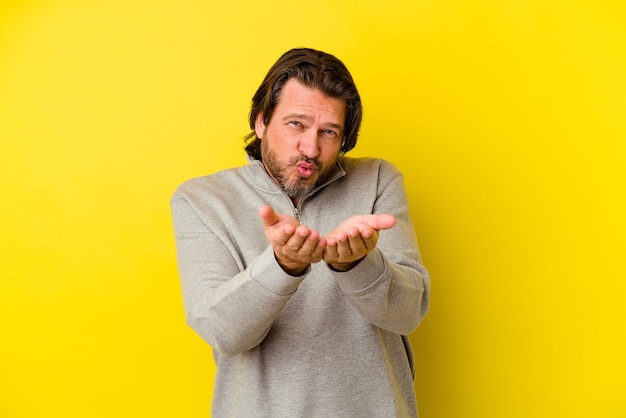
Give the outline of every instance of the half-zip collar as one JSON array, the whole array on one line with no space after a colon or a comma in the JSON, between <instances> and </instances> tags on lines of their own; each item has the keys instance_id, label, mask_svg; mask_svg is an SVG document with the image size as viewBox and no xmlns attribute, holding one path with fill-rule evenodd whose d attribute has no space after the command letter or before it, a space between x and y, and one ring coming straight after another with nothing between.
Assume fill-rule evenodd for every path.
<instances>
[{"instance_id":1,"label":"half-zip collar","mask_svg":"<svg viewBox=\"0 0 626 418\"><path fill-rule=\"evenodd\" d=\"M247 157L249 163L245 171L251 184L265 192L273 194L281 193L288 197L291 202L291 199L266 171L261 161L248 156ZM300 199L299 206L301 205L302 201L338 179L345 176L345 171L340 163L340 159L338 159L335 164L333 173L325 182L311 190L307 195Z\"/></svg>"}]
</instances>

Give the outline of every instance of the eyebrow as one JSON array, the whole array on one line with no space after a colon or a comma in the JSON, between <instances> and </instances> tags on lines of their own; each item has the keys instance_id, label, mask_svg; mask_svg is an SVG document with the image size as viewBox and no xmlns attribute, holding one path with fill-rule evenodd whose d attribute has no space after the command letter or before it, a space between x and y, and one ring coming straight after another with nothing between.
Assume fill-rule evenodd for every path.
<instances>
[{"instance_id":1,"label":"eyebrow","mask_svg":"<svg viewBox=\"0 0 626 418\"><path fill-rule=\"evenodd\" d=\"M286 115L280 119L284 120L282 121L293 119L301 119L306 121L310 121L314 118L307 114L299 113L293 113L291 114ZM326 126L327 126L334 129L339 131L342 132L344 131L344 127L342 125L331 122L325 125Z\"/></svg>"}]
</instances>

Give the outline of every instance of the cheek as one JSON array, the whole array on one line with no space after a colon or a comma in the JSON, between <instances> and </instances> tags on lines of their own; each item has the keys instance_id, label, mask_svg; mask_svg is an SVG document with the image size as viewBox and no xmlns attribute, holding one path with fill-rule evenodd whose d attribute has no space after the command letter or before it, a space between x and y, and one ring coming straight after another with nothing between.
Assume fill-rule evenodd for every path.
<instances>
[{"instance_id":1,"label":"cheek","mask_svg":"<svg viewBox=\"0 0 626 418\"><path fill-rule=\"evenodd\" d=\"M293 142L288 139L290 139L284 130L279 126L272 126L265 129L265 133L271 147L276 150L279 149L285 149L289 147L289 144Z\"/></svg>"},{"instance_id":2,"label":"cheek","mask_svg":"<svg viewBox=\"0 0 626 418\"><path fill-rule=\"evenodd\" d=\"M334 164L334 163L338 156L340 148L340 146L334 145L330 146L329 146L322 148L321 152L320 157L323 158L324 162L328 164Z\"/></svg>"}]
</instances>

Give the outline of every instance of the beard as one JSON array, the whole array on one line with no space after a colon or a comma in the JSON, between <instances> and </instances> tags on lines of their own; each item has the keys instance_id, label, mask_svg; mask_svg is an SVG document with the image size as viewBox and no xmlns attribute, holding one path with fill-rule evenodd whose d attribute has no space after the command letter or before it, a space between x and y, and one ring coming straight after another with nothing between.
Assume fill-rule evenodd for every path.
<instances>
[{"instance_id":1,"label":"beard","mask_svg":"<svg viewBox=\"0 0 626 418\"><path fill-rule=\"evenodd\" d=\"M334 165L324 168L320 162L315 159L311 159L305 156L294 157L285 162L281 162L276 154L267 147L266 143L262 140L261 144L262 156L262 162L268 172L290 198L302 198L306 196L319 185L326 181L331 175ZM316 165L315 173L309 177L303 177L299 175L295 169L296 165L303 161Z\"/></svg>"}]
</instances>

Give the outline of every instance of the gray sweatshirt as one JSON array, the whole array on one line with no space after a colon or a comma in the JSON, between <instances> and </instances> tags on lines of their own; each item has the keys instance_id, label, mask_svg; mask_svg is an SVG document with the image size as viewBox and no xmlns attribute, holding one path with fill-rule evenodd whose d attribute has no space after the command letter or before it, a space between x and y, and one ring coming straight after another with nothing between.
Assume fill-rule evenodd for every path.
<instances>
[{"instance_id":1,"label":"gray sweatshirt","mask_svg":"<svg viewBox=\"0 0 626 418\"><path fill-rule=\"evenodd\" d=\"M186 182L177 189L171 201L184 304L189 325L212 346L217 368L212 411L214 417L414 417L417 413L413 384L413 355L407 335L414 331L427 312L429 299L429 278L422 264L408 208L402 174L385 160L345 158L338 162L335 175L294 206L291 200L268 175L259 161ZM323 262L313 264L301 277L287 275L276 262L272 248L265 236L258 209L267 203L276 211L290 214L323 236L331 232L343 221L354 214L389 213L397 217L394 228L380 232L378 246L349 272L334 272Z\"/></svg>"}]
</instances>

